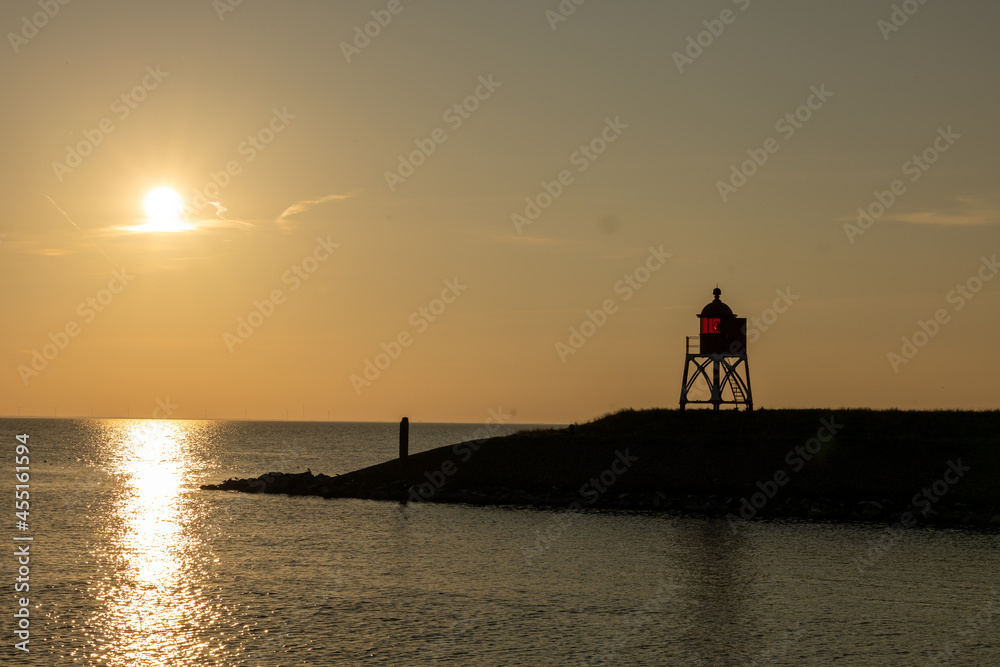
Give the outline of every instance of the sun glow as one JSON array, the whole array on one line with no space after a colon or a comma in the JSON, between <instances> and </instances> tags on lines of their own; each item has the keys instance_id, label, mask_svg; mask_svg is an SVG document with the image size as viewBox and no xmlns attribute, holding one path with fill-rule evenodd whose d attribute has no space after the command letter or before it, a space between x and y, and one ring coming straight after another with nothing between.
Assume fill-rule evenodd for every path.
<instances>
[{"instance_id":1,"label":"sun glow","mask_svg":"<svg viewBox=\"0 0 1000 667\"><path fill-rule=\"evenodd\" d=\"M183 219L184 201L176 191L168 187L158 187L148 193L144 201L144 207L148 217L147 221L138 228L142 231L177 232L191 229L190 225L186 224Z\"/></svg>"}]
</instances>

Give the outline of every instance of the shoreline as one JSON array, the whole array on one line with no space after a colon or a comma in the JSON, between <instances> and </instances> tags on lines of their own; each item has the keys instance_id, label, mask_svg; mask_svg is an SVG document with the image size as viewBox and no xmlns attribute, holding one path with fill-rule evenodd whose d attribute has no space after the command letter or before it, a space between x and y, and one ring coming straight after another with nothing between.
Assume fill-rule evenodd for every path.
<instances>
[{"instance_id":1,"label":"shoreline","mask_svg":"<svg viewBox=\"0 0 1000 667\"><path fill-rule=\"evenodd\" d=\"M411 502L431 502L515 506L574 511L588 509L677 512L727 518L731 524L770 518L896 523L905 528L919 525L1000 528L1000 412L915 412L855 410L764 410L750 413L697 411L625 410L579 426L531 431L442 447L410 455L404 464L397 459L340 475L271 472L256 477L203 485L201 489Z\"/></svg>"},{"instance_id":2,"label":"shoreline","mask_svg":"<svg viewBox=\"0 0 1000 667\"><path fill-rule=\"evenodd\" d=\"M720 495L672 497L660 492L649 494L624 494L611 500L588 503L580 496L555 492L541 495L501 486L436 492L428 497L421 496L415 486L402 481L391 482L371 488L338 486L335 477L305 473L267 473L257 478L234 478L216 485L201 485L202 490L313 496L331 499L338 498L409 503L465 504L475 506L495 506L569 512L589 510L608 511L657 512L728 519L734 525L760 520L779 519L897 524L904 528L924 526L939 527L968 527L1000 529L1000 508L979 508L962 503L941 504L925 515L887 499L846 502L823 498L784 498L758 509L752 514L740 515L744 507L741 498ZM904 520L906 512L913 514L913 518Z\"/></svg>"}]
</instances>

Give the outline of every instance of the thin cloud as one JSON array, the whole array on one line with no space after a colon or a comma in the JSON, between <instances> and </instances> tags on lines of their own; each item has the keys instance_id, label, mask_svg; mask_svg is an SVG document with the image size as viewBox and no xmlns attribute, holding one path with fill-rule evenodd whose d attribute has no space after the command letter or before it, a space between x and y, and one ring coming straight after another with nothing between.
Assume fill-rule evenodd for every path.
<instances>
[{"instance_id":1,"label":"thin cloud","mask_svg":"<svg viewBox=\"0 0 1000 667\"><path fill-rule=\"evenodd\" d=\"M976 226L1000 223L1000 205L981 200L976 200L968 198L957 198L958 204L949 208L924 210L905 213L892 213L886 216L887 220L916 224L950 226Z\"/></svg>"},{"instance_id":2,"label":"thin cloud","mask_svg":"<svg viewBox=\"0 0 1000 667\"><path fill-rule=\"evenodd\" d=\"M68 254L73 254L73 251L63 248L38 248L36 249L32 249L27 251L28 254L33 254L52 257L70 255Z\"/></svg>"},{"instance_id":3,"label":"thin cloud","mask_svg":"<svg viewBox=\"0 0 1000 667\"><path fill-rule=\"evenodd\" d=\"M255 227L254 223L235 219L205 219L184 222L182 226L173 231L165 232L150 225L148 221L136 221L133 225L109 227L97 230L99 235L105 237L114 237L153 232L166 233L190 233L232 229L247 231Z\"/></svg>"},{"instance_id":4,"label":"thin cloud","mask_svg":"<svg viewBox=\"0 0 1000 667\"><path fill-rule=\"evenodd\" d=\"M489 243L504 244L557 252L583 251L596 253L600 258L609 260L633 258L640 256L647 252L646 248L624 247L608 247L606 243L587 239L574 239L512 234L494 234L488 233L483 236Z\"/></svg>"},{"instance_id":5,"label":"thin cloud","mask_svg":"<svg viewBox=\"0 0 1000 667\"><path fill-rule=\"evenodd\" d=\"M324 196L317 199L299 201L291 205L284 210L275 221L278 225L284 227L290 224L289 218L316 206L327 202L343 200L355 196L355 192L350 194L333 194Z\"/></svg>"},{"instance_id":6,"label":"thin cloud","mask_svg":"<svg viewBox=\"0 0 1000 667\"><path fill-rule=\"evenodd\" d=\"M539 247L562 248L576 247L587 244L585 241L560 238L510 234L508 235L493 235L492 240L497 243Z\"/></svg>"},{"instance_id":7,"label":"thin cloud","mask_svg":"<svg viewBox=\"0 0 1000 667\"><path fill-rule=\"evenodd\" d=\"M53 198L43 193L43 195L62 215L70 224L80 232L81 236L85 234L82 228L73 221L65 210L57 204ZM120 268L120 265L112 259L98 246L93 241L89 241L90 245L110 262L116 268ZM63 252L56 248L46 248L44 253L40 253L50 256L56 256L62 254L69 254L69 251Z\"/></svg>"},{"instance_id":8,"label":"thin cloud","mask_svg":"<svg viewBox=\"0 0 1000 667\"><path fill-rule=\"evenodd\" d=\"M208 204L214 207L216 211L216 215L221 218L223 218L225 213L228 209L219 202L217 201L209 201Z\"/></svg>"},{"instance_id":9,"label":"thin cloud","mask_svg":"<svg viewBox=\"0 0 1000 667\"><path fill-rule=\"evenodd\" d=\"M70 224L82 233L83 231L70 217L66 211L61 207L57 204L53 198L43 193L43 196L61 213Z\"/></svg>"}]
</instances>

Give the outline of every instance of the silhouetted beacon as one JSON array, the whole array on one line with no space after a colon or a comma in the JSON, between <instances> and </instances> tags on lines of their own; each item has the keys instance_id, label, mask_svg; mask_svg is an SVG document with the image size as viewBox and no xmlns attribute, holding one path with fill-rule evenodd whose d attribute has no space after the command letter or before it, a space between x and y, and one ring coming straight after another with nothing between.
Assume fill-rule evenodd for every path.
<instances>
[{"instance_id":1,"label":"silhouetted beacon","mask_svg":"<svg viewBox=\"0 0 1000 667\"><path fill-rule=\"evenodd\" d=\"M746 344L746 318L737 318L731 308L720 300L721 290L717 287L713 292L715 299L704 307L698 317L700 321L700 334L696 343L691 336L686 338L686 358L680 398L680 409L684 410L688 404L711 404L716 411L721 405L732 404L738 410L740 405L745 405L748 411L753 409Z\"/></svg>"}]
</instances>

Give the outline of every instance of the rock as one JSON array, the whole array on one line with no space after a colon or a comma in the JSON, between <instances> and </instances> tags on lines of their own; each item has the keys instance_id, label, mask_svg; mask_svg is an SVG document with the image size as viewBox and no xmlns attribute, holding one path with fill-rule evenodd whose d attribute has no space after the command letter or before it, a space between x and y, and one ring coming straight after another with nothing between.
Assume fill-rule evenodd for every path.
<instances>
[{"instance_id":1,"label":"rock","mask_svg":"<svg viewBox=\"0 0 1000 667\"><path fill-rule=\"evenodd\" d=\"M886 513L883 505L877 502L871 501L867 501L860 504L860 514L861 518L869 520L878 519L884 517Z\"/></svg>"},{"instance_id":2,"label":"rock","mask_svg":"<svg viewBox=\"0 0 1000 667\"><path fill-rule=\"evenodd\" d=\"M515 490L512 494L512 501L517 504L528 505L526 504L531 504L534 499L531 495L526 492L522 490Z\"/></svg>"}]
</instances>

